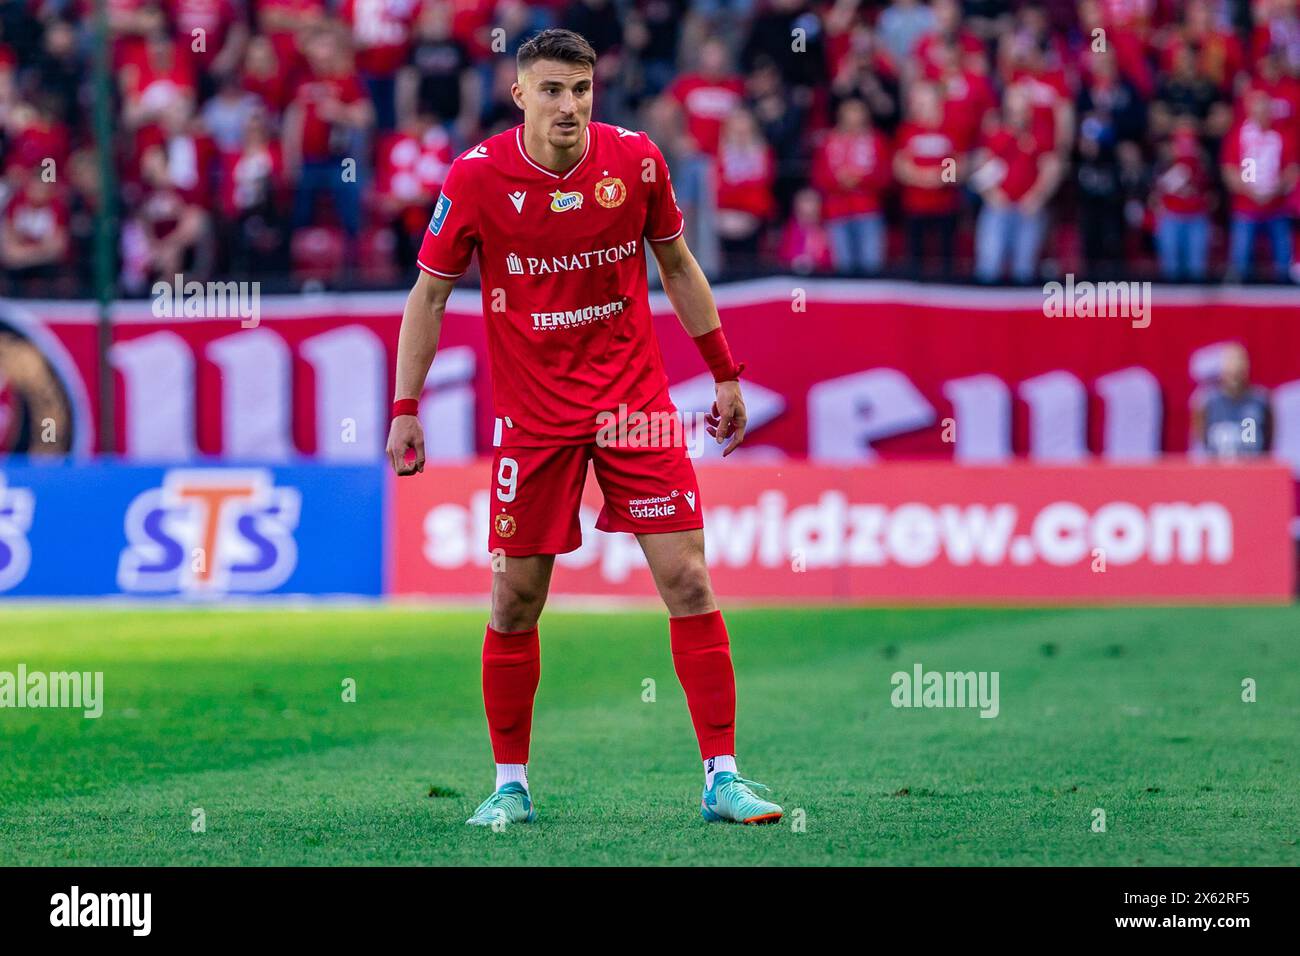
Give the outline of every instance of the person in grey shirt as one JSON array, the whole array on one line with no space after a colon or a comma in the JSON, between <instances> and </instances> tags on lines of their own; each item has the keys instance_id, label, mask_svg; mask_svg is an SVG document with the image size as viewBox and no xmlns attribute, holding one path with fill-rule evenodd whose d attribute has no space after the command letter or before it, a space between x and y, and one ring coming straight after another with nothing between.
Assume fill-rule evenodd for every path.
<instances>
[{"instance_id":1,"label":"person in grey shirt","mask_svg":"<svg viewBox=\"0 0 1300 956\"><path fill-rule=\"evenodd\" d=\"M1244 347L1234 343L1225 349L1218 383L1206 387L1193 410L1193 433L1200 446L1209 457L1220 459L1237 459L1264 455L1270 448L1271 424L1268 392L1264 389L1251 385L1249 379L1249 357Z\"/></svg>"},{"instance_id":2,"label":"person in grey shirt","mask_svg":"<svg viewBox=\"0 0 1300 956\"><path fill-rule=\"evenodd\" d=\"M929 6L914 0L894 0L879 16L877 28L879 38L900 71L906 69L913 50L921 37L932 30L935 22L933 12Z\"/></svg>"}]
</instances>

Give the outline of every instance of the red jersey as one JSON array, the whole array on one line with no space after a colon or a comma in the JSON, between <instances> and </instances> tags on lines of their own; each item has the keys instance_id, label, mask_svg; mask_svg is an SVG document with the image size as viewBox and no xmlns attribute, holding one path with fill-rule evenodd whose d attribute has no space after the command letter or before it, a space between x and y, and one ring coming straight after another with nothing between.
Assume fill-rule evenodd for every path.
<instances>
[{"instance_id":1,"label":"red jersey","mask_svg":"<svg viewBox=\"0 0 1300 956\"><path fill-rule=\"evenodd\" d=\"M189 42L197 35L193 31L203 30L205 50L193 50L193 43L189 43L190 52L202 68L207 69L223 47L229 28L241 17L242 11L236 9L232 0L168 0L167 7L175 27L175 35Z\"/></svg>"},{"instance_id":2,"label":"red jersey","mask_svg":"<svg viewBox=\"0 0 1300 956\"><path fill-rule=\"evenodd\" d=\"M1295 146L1292 140L1275 127L1262 129L1251 119L1235 127L1222 142L1221 163L1238 171L1244 170L1243 161L1247 159L1253 160L1254 184L1259 191L1274 192L1278 187L1284 171L1296 162ZM1277 194L1262 203L1251 194L1232 193L1232 209L1235 214L1249 218L1265 219L1282 214L1286 198Z\"/></svg>"},{"instance_id":3,"label":"red jersey","mask_svg":"<svg viewBox=\"0 0 1300 956\"><path fill-rule=\"evenodd\" d=\"M812 181L823 197L824 219L831 221L879 212L882 204L881 195L892 182L891 158L888 142L876 131L864 131L854 134L831 131L814 152ZM842 175L846 170L855 181L847 185L843 180Z\"/></svg>"},{"instance_id":4,"label":"red jersey","mask_svg":"<svg viewBox=\"0 0 1300 956\"><path fill-rule=\"evenodd\" d=\"M739 78L709 79L697 74L680 76L667 89L667 95L678 102L686 113L687 131L703 153L717 155L723 120L742 104L745 83Z\"/></svg>"},{"instance_id":5,"label":"red jersey","mask_svg":"<svg viewBox=\"0 0 1300 956\"><path fill-rule=\"evenodd\" d=\"M982 145L995 158L1000 161L1005 170L998 186L1009 201L1018 203L1030 190L1039 179L1039 165L1042 157L1051 152L1031 131L1017 132L1006 126L998 125L985 136Z\"/></svg>"},{"instance_id":6,"label":"red jersey","mask_svg":"<svg viewBox=\"0 0 1300 956\"><path fill-rule=\"evenodd\" d=\"M59 193L51 191L43 200L35 198L30 187L23 187L16 192L3 214L23 244L34 245L57 233L66 234L70 217L67 205Z\"/></svg>"},{"instance_id":7,"label":"red jersey","mask_svg":"<svg viewBox=\"0 0 1300 956\"><path fill-rule=\"evenodd\" d=\"M1194 139L1189 143L1175 145L1175 153L1168 165L1163 168L1154 179L1153 194L1160 209L1167 213L1179 215L1195 215L1205 213L1208 209L1208 197L1212 188L1209 175Z\"/></svg>"},{"instance_id":8,"label":"red jersey","mask_svg":"<svg viewBox=\"0 0 1300 956\"><path fill-rule=\"evenodd\" d=\"M357 67L361 72L373 76L391 76L405 63L409 50L413 23L419 11L418 0L343 0L339 10L340 16L351 25Z\"/></svg>"},{"instance_id":9,"label":"red jersey","mask_svg":"<svg viewBox=\"0 0 1300 956\"><path fill-rule=\"evenodd\" d=\"M303 121L301 139L301 149L304 159L313 160L328 159L340 152L346 142L342 137L342 128L322 119L318 112L319 105L327 99L334 99L345 105L350 105L367 98L367 93L355 72L329 76L309 76L300 83L294 99L303 106Z\"/></svg>"},{"instance_id":10,"label":"red jersey","mask_svg":"<svg viewBox=\"0 0 1300 956\"><path fill-rule=\"evenodd\" d=\"M544 446L591 442L599 430L599 413L673 408L650 312L643 241L664 242L680 236L684 225L662 154L646 134L594 121L587 128L585 149L576 163L562 173L547 169L525 154L522 124L485 140L453 161L417 258L420 269L445 279L461 276L477 250L496 412L509 432L506 442L513 446Z\"/></svg>"},{"instance_id":11,"label":"red jersey","mask_svg":"<svg viewBox=\"0 0 1300 956\"><path fill-rule=\"evenodd\" d=\"M748 147L737 148L723 144L718 150L716 203L719 209L743 212L761 219L769 219L776 211L773 189L776 167L772 149L762 142Z\"/></svg>"},{"instance_id":12,"label":"red jersey","mask_svg":"<svg viewBox=\"0 0 1300 956\"><path fill-rule=\"evenodd\" d=\"M946 119L942 125L932 128L905 121L899 128L896 135L896 152L905 153L915 166L942 172L946 160L960 158L959 135L950 120ZM902 185L901 198L903 210L910 215L937 215L953 213L959 211L961 199L960 187L954 182L941 182L934 186Z\"/></svg>"}]
</instances>

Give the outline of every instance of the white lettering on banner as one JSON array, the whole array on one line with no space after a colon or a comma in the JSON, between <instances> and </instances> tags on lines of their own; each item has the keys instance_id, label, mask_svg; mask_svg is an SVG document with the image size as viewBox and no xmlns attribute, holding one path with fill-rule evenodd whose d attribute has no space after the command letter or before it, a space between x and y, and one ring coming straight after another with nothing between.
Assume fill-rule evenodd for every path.
<instances>
[{"instance_id":1,"label":"white lettering on banner","mask_svg":"<svg viewBox=\"0 0 1300 956\"><path fill-rule=\"evenodd\" d=\"M954 455L955 460L963 463L998 462L1011 458L1012 411L1010 390L1000 378L990 373L947 381L943 387L943 393L953 406L953 416L956 423Z\"/></svg>"},{"instance_id":2,"label":"white lettering on banner","mask_svg":"<svg viewBox=\"0 0 1300 956\"><path fill-rule=\"evenodd\" d=\"M187 460L195 454L195 359L188 341L171 331L160 331L113 344L108 352L108 361L121 375L124 383L125 453L134 461L166 461Z\"/></svg>"},{"instance_id":3,"label":"white lettering on banner","mask_svg":"<svg viewBox=\"0 0 1300 956\"><path fill-rule=\"evenodd\" d=\"M1130 463L1156 460L1160 456L1162 424L1162 405L1159 381L1147 369L1131 367L1100 376L1095 383L1095 387L1104 404L1105 414L1104 421L1103 454L1108 461Z\"/></svg>"},{"instance_id":4,"label":"white lettering on banner","mask_svg":"<svg viewBox=\"0 0 1300 956\"><path fill-rule=\"evenodd\" d=\"M1067 462L1084 460L1088 455L1086 433L1087 395L1082 383L1073 373L1057 370L1021 382L1019 393L1029 407L1029 453L1031 458L1045 462Z\"/></svg>"},{"instance_id":5,"label":"white lettering on banner","mask_svg":"<svg viewBox=\"0 0 1300 956\"><path fill-rule=\"evenodd\" d=\"M474 457L475 449L474 423L475 399L474 381L477 371L477 358L472 346L458 346L439 350L425 381L424 389L433 393L421 399L419 415L425 437L426 459L433 462L467 461Z\"/></svg>"},{"instance_id":6,"label":"white lettering on banner","mask_svg":"<svg viewBox=\"0 0 1300 956\"><path fill-rule=\"evenodd\" d=\"M340 327L304 340L299 347L300 354L312 367L315 374L316 417L316 455L325 461L372 461L378 457L376 450L386 441L388 417L385 399L388 378L387 359L382 340L366 327L354 324ZM348 437L340 425L346 418L355 422L355 432Z\"/></svg>"},{"instance_id":7,"label":"white lettering on banner","mask_svg":"<svg viewBox=\"0 0 1300 956\"><path fill-rule=\"evenodd\" d=\"M295 408L291 387L294 350L316 370L315 412L319 458L381 458L387 395L370 400L377 353L368 327L355 327L367 355L355 369L344 361L343 339L333 338L353 325L291 343L266 325L212 341L205 354L222 370L213 392L221 406L222 442L214 451L233 457L282 460L296 453L290 425L294 414L311 414L311 408ZM1165 450L1163 381L1150 369L1130 365L1084 381L1071 371L1056 369L1019 381L986 372L928 384L952 405L951 427L943 440L953 442L953 460L964 463L993 463L1013 459L1014 401L1023 400L1028 408L1029 454L1039 461L1075 461L1094 457L1088 447L1090 388L1103 410L1100 457L1112 462L1152 461ZM820 462L868 462L880 459L879 443L926 429L942 428L939 410L900 369L875 368L822 381L788 380L779 390L750 382L751 434L762 424L780 424L744 447L741 454L800 455L805 433L809 460ZM167 329L114 343L108 359L124 383L122 450L134 461L189 461L196 453L196 420L213 421L214 409L197 401L195 341ZM426 386L431 392L420 405L427 439L444 446L436 454L443 460L465 459L479 453L474 420L480 346L462 345L462 357L452 363L450 349L440 353ZM1286 461L1300 477L1300 379L1271 388L1273 457ZM714 383L705 375L673 384L672 395L683 413L710 408ZM554 335L576 323L597 322L606 306L539 314L538 323ZM1198 382L1216 375L1225 343L1212 343L1194 351L1187 361ZM340 445L337 417L356 420L357 441ZM721 454L716 442L700 441L710 456ZM799 409L797 396L807 383L807 405ZM369 429L364 420L377 414L381 424ZM775 432L781 436L768 444L762 439ZM920 446L935 450L929 435ZM337 416L340 406L355 413ZM700 438L688 429L688 443ZM1171 447L1183 448L1177 435Z\"/></svg>"},{"instance_id":8,"label":"white lettering on banner","mask_svg":"<svg viewBox=\"0 0 1300 956\"><path fill-rule=\"evenodd\" d=\"M810 457L819 461L871 460L877 458L870 442L927 427L935 422L936 416L934 409L905 374L895 369L879 368L817 383L808 390L808 440Z\"/></svg>"},{"instance_id":9,"label":"white lettering on banner","mask_svg":"<svg viewBox=\"0 0 1300 956\"><path fill-rule=\"evenodd\" d=\"M783 493L769 490L759 494L754 505L710 507L705 524L706 552L710 565L739 568L784 566L793 552L801 552L809 569L898 566L918 569L941 561L957 567L1048 564L1059 568L1087 563L1095 547L1105 549L1109 565L1124 566L1146 559L1156 564L1225 564L1233 558L1232 514L1220 502L1138 504L1114 500L1091 510L1066 500L1051 502L1023 518L1015 503L906 503L896 506L851 501L842 491L824 491L815 502L791 506ZM424 521L423 555L433 567L444 570L489 563L485 547L490 516L486 492L475 493L469 507L448 502L431 508ZM556 558L564 566L580 568L598 565L605 581L623 582L631 572L646 565L632 535L594 535L595 511L582 508L583 544L579 550Z\"/></svg>"},{"instance_id":10,"label":"white lettering on banner","mask_svg":"<svg viewBox=\"0 0 1300 956\"><path fill-rule=\"evenodd\" d=\"M262 461L285 461L294 453L289 415L292 407L291 378L291 353L281 336L265 329L243 330L210 343L206 350L207 357L220 367L222 375L222 453L237 460Z\"/></svg>"}]
</instances>

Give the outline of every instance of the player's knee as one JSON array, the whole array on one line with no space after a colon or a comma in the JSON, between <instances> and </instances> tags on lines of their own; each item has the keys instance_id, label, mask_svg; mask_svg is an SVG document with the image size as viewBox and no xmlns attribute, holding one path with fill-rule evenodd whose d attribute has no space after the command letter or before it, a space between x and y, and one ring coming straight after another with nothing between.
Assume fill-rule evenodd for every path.
<instances>
[{"instance_id":1,"label":"player's knee","mask_svg":"<svg viewBox=\"0 0 1300 956\"><path fill-rule=\"evenodd\" d=\"M671 615L678 616L706 613L717 608L715 602L707 567L703 562L691 562L684 565L665 579L663 591L665 600Z\"/></svg>"},{"instance_id":2,"label":"player's knee","mask_svg":"<svg viewBox=\"0 0 1300 956\"><path fill-rule=\"evenodd\" d=\"M492 626L499 631L511 632L528 630L536 626L546 600L546 589L527 583L507 583L499 583L493 590L492 605Z\"/></svg>"}]
</instances>

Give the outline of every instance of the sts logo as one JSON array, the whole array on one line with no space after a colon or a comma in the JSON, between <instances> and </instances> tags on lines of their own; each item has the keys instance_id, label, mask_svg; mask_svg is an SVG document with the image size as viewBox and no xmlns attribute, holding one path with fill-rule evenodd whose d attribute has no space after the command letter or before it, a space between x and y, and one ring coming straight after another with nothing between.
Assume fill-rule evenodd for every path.
<instances>
[{"instance_id":1,"label":"sts logo","mask_svg":"<svg viewBox=\"0 0 1300 956\"><path fill-rule=\"evenodd\" d=\"M31 526L34 510L34 496L29 489L7 487L4 475L0 472L0 593L10 589L21 583L30 568L31 550L26 534Z\"/></svg>"},{"instance_id":2,"label":"sts logo","mask_svg":"<svg viewBox=\"0 0 1300 956\"><path fill-rule=\"evenodd\" d=\"M293 533L299 522L301 495L297 488L275 487L272 473L264 469L170 469L165 475L161 487L147 490L136 497L126 511L125 528L128 545L120 555L117 578L122 591L138 593L179 592L189 595L267 592L285 583L297 566L297 546Z\"/></svg>"}]
</instances>

